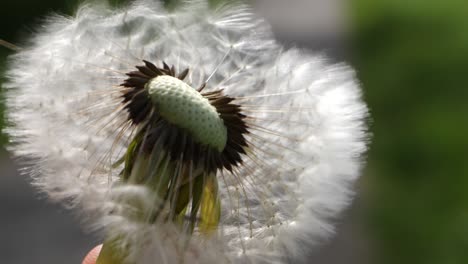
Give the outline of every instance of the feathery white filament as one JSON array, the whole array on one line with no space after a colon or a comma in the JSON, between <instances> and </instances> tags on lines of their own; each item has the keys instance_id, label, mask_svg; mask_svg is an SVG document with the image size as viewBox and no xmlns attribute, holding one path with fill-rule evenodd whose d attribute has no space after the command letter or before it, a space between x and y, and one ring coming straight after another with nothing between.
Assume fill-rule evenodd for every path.
<instances>
[{"instance_id":1,"label":"feathery white filament","mask_svg":"<svg viewBox=\"0 0 468 264\"><path fill-rule=\"evenodd\" d=\"M32 161L25 172L33 177L33 183L53 199L82 210L84 221L124 239L121 246L131 248L130 259L138 263L174 263L184 258L193 263L245 262L262 263L281 263L291 258L301 258L309 248L333 231L330 221L349 204L353 192L349 189L358 176L361 165L360 155L365 151L365 121L367 112L352 70L346 65L329 65L325 59L297 49L285 50L275 42L267 24L254 16L246 6L236 3L226 5L213 10L203 1L189 1L171 14L155 1L141 0L120 11L91 4L82 6L74 18L52 16L39 33L34 38L30 47L26 47L11 58L7 76L6 92L9 122L14 125L6 130L14 143L9 147L16 155ZM112 166L121 156L134 132L122 112L121 94L118 85L126 78L125 74L142 60L171 62L178 69L189 68L190 72L185 81L192 87L200 87L212 72L205 89L222 89L242 107L250 131L246 139L251 147L243 158L243 163L232 170L218 172L219 191L222 201L222 214L218 234L209 238L195 236L187 246L182 233L169 223L152 224L137 222L128 216L124 200L142 199L138 206L151 206L152 198L144 187L117 185L120 169Z\"/></svg>"}]
</instances>

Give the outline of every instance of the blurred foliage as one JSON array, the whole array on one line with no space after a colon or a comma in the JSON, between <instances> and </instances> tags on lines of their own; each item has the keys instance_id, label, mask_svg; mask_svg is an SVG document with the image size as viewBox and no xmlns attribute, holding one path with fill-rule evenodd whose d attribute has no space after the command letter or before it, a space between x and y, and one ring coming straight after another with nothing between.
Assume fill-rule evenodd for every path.
<instances>
[{"instance_id":1,"label":"blurred foliage","mask_svg":"<svg viewBox=\"0 0 468 264\"><path fill-rule=\"evenodd\" d=\"M468 262L468 178L468 81L468 1L457 1L353 0L354 27L354 65L363 84L372 113L372 131L374 135L372 148L369 154L369 178L370 228L377 245L376 263L404 263L447 264Z\"/></svg>"},{"instance_id":2,"label":"blurred foliage","mask_svg":"<svg viewBox=\"0 0 468 264\"><path fill-rule=\"evenodd\" d=\"M466 80L468 67L468 0L432 1L412 0L352 0L351 8L354 23L353 46L353 63L363 84L367 101L372 111L372 122L373 142L369 157L368 177L369 227L376 245L375 264L397 263L454 264L468 261L468 201L468 143L468 89ZM22 5L10 0L0 3L0 38L19 44L40 24L40 18L53 11L71 15L77 7L77 0L64 0L22 1ZM4 67L4 60L10 52L0 46L0 73ZM118 5L126 0L112 0L113 4ZM5 142L5 137L0 137L0 145ZM4 113L0 106L0 114Z\"/></svg>"}]
</instances>

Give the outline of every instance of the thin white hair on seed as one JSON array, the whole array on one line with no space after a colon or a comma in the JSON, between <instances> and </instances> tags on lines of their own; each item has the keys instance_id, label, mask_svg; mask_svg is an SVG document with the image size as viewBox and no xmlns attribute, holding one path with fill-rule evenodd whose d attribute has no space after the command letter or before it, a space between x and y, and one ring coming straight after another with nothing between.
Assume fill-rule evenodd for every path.
<instances>
[{"instance_id":1,"label":"thin white hair on seed","mask_svg":"<svg viewBox=\"0 0 468 264\"><path fill-rule=\"evenodd\" d=\"M10 58L6 85L7 119L12 125L5 129L12 139L9 149L24 162L23 172L31 177L34 185L53 200L82 212L80 217L91 229L104 232L109 239L116 238L118 248L128 253L127 260L138 263L170 263L179 262L202 263L283 263L305 257L310 248L333 233L333 220L351 201L353 183L359 175L362 163L361 156L366 150L366 119L368 114L352 69L343 64L330 65L325 58L297 49L284 50L274 39L268 24L253 14L249 6L236 2L228 3L212 8L203 0L184 1L178 9L168 12L159 1L140 0L119 9L93 3L81 6L74 17L51 16L27 46ZM220 91L238 105L249 133L244 133L246 145L241 162L231 169L223 168L217 170L218 192L222 202L220 223L212 236L203 236L196 227L192 236L161 216L152 219L151 212L165 204L144 185L124 183L120 175L124 167L122 158L138 131L121 97L129 88L121 85L144 59L162 68L163 61L180 73L188 67L184 82L195 89L203 87L202 94ZM148 171L167 167L166 152L155 153L164 147L164 142L156 141L151 156L154 160ZM182 167L175 167L171 177L181 180L184 172ZM190 165L188 175L196 174L197 170ZM141 221L141 213L148 213L147 221ZM183 153L175 161L180 165L184 159ZM175 204L179 198L176 191L171 201Z\"/></svg>"}]
</instances>

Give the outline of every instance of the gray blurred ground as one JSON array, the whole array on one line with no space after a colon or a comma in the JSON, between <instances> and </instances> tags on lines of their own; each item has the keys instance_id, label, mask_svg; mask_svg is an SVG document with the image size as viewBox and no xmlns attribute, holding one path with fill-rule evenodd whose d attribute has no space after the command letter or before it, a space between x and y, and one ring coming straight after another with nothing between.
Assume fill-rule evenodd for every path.
<instances>
[{"instance_id":1,"label":"gray blurred ground","mask_svg":"<svg viewBox=\"0 0 468 264\"><path fill-rule=\"evenodd\" d=\"M0 263L11 264L25 264L30 263L43 264L80 263L86 252L99 242L96 237L83 233L77 220L71 213L57 205L50 204L43 199L39 199L39 195L29 184L27 178L19 176L17 167L5 151L0 150ZM287 45L311 49L327 55L333 60L338 61L346 58L345 42L346 20L344 16L345 8L340 0L294 0L290 1L276 0L255 0L254 4L255 10L265 17L271 23L276 36L279 40ZM362 212L363 203L358 196L352 208L343 215L338 222L337 235L322 246L311 250L309 258L303 263L332 264L368 264L371 250L365 231Z\"/></svg>"},{"instance_id":2,"label":"gray blurred ground","mask_svg":"<svg viewBox=\"0 0 468 264\"><path fill-rule=\"evenodd\" d=\"M75 218L69 212L57 205L52 204L40 198L38 192L31 187L26 177L21 177L18 173L18 169L5 151L0 150L0 263L8 264L45 263L53 264L66 263L79 263L89 249L97 241L92 236L84 234Z\"/></svg>"}]
</instances>

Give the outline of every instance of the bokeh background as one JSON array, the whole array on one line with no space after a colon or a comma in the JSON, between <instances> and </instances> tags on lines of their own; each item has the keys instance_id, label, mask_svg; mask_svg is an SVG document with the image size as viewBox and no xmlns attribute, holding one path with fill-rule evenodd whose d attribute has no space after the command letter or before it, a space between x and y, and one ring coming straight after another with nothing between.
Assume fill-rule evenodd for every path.
<instances>
[{"instance_id":1,"label":"bokeh background","mask_svg":"<svg viewBox=\"0 0 468 264\"><path fill-rule=\"evenodd\" d=\"M289 0L251 0L255 11L269 20L278 39L286 45L310 49L327 55L333 61L345 61L355 68L372 114L369 124L373 137L364 174L356 187L358 194L353 205L338 221L337 235L322 247L312 250L305 263L414 264L457 264L468 263L468 38L468 2L464 0L437 1L433 0ZM48 202L29 186L28 179L19 175L19 169L4 148L8 140L4 134L0 137L0 263L79 263L86 253L99 239L83 232L76 218L69 211ZM78 0L2 0L0 4L0 38L21 45L41 24L40 20L52 12L72 15L77 6ZM0 74L5 67L5 59L13 52L0 46ZM124 0L113 0L113 4L123 4ZM6 124L0 117L0 128ZM1 105L0 116L6 110Z\"/></svg>"}]
</instances>

